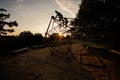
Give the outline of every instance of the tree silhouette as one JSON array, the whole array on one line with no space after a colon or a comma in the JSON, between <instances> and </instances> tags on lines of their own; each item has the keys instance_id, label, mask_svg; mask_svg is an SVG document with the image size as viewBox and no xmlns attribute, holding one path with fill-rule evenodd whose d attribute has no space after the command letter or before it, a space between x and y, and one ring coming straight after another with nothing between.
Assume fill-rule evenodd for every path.
<instances>
[{"instance_id":1,"label":"tree silhouette","mask_svg":"<svg viewBox=\"0 0 120 80\"><path fill-rule=\"evenodd\" d=\"M58 34L60 33L53 33L53 34L49 36L49 40L52 41L56 41L61 40L59 39L65 36Z\"/></svg>"},{"instance_id":2,"label":"tree silhouette","mask_svg":"<svg viewBox=\"0 0 120 80\"><path fill-rule=\"evenodd\" d=\"M9 18L10 18L10 14L8 13L9 14L5 13L8 11L2 8L0 8L0 35L6 35L8 31L9 32L11 33L15 31L14 30L12 27L14 26L18 26L17 22L15 21L9 21L11 22L4 21ZM7 25L9 28L6 29L5 26ZM11 30L11 28L12 28L12 29Z\"/></svg>"},{"instance_id":3,"label":"tree silhouette","mask_svg":"<svg viewBox=\"0 0 120 80\"><path fill-rule=\"evenodd\" d=\"M42 43L44 38L43 38L42 34L38 33L35 33L34 36L34 44L41 44Z\"/></svg>"},{"instance_id":4,"label":"tree silhouette","mask_svg":"<svg viewBox=\"0 0 120 80\"><path fill-rule=\"evenodd\" d=\"M79 28L78 32L80 33L84 33L88 37L94 37L92 36L98 37L100 38L104 36L104 37L108 38L108 33L114 43L112 44L114 44L114 48L119 49L120 49L120 34L119 36L120 32L119 30L120 22L119 24L120 20L119 14L120 8L120 0L82 0L82 2L79 8L79 10L77 14L77 16L72 23L74 26L78 26Z\"/></svg>"},{"instance_id":5,"label":"tree silhouette","mask_svg":"<svg viewBox=\"0 0 120 80\"><path fill-rule=\"evenodd\" d=\"M29 31L24 31L20 33L19 36L23 38L28 38L33 36L33 33Z\"/></svg>"},{"instance_id":6,"label":"tree silhouette","mask_svg":"<svg viewBox=\"0 0 120 80\"><path fill-rule=\"evenodd\" d=\"M22 44L23 42L23 46L27 46L38 45L43 44L44 36L43 38L42 34L38 33L33 34L32 32L28 31L24 31L20 33L19 36L19 37L21 41Z\"/></svg>"},{"instance_id":7,"label":"tree silhouette","mask_svg":"<svg viewBox=\"0 0 120 80\"><path fill-rule=\"evenodd\" d=\"M24 45L28 46L33 44L33 33L29 31L24 31L20 33L19 36L22 41L23 45Z\"/></svg>"}]
</instances>

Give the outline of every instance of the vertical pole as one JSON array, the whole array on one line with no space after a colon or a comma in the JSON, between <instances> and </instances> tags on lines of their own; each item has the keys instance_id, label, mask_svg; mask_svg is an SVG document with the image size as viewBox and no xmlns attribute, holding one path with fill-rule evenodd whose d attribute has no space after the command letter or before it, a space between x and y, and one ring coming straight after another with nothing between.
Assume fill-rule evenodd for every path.
<instances>
[{"instance_id":1,"label":"vertical pole","mask_svg":"<svg viewBox=\"0 0 120 80\"><path fill-rule=\"evenodd\" d=\"M49 24L46 31L45 36L45 38L47 38L47 34L52 21L52 17L49 22Z\"/></svg>"},{"instance_id":2,"label":"vertical pole","mask_svg":"<svg viewBox=\"0 0 120 80\"><path fill-rule=\"evenodd\" d=\"M70 56L71 56L71 37L70 35L69 42L69 47L68 48Z\"/></svg>"},{"instance_id":3,"label":"vertical pole","mask_svg":"<svg viewBox=\"0 0 120 80\"><path fill-rule=\"evenodd\" d=\"M48 44L48 37L47 39L48 31L49 30L52 20L52 16L49 22L49 24L46 31L45 36L46 46L50 46Z\"/></svg>"},{"instance_id":4,"label":"vertical pole","mask_svg":"<svg viewBox=\"0 0 120 80\"><path fill-rule=\"evenodd\" d=\"M71 61L70 60L72 56L71 49L71 35L69 38L68 46L67 57L66 56L67 60L67 61Z\"/></svg>"}]
</instances>

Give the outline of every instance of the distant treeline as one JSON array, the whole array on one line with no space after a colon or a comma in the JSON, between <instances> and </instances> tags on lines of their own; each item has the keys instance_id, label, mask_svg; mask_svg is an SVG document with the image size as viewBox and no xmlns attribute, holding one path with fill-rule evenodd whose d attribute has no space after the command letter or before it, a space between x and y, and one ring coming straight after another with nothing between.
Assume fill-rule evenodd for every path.
<instances>
[{"instance_id":1,"label":"distant treeline","mask_svg":"<svg viewBox=\"0 0 120 80\"><path fill-rule=\"evenodd\" d=\"M35 45L39 45L44 44L44 37L39 33L34 34L34 35L29 31L26 31L22 32L18 35L20 36L0 36L0 54L7 53L5 52L10 52L14 50L26 47L29 47Z\"/></svg>"}]
</instances>

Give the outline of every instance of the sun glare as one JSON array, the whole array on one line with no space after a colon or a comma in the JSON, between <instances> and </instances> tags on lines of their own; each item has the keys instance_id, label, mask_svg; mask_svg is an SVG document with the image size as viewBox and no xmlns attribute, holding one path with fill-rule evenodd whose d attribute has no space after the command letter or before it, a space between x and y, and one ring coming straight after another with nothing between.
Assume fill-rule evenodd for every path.
<instances>
[{"instance_id":1,"label":"sun glare","mask_svg":"<svg viewBox=\"0 0 120 80\"><path fill-rule=\"evenodd\" d=\"M61 32L57 33L60 35L58 36L62 36L62 33Z\"/></svg>"}]
</instances>

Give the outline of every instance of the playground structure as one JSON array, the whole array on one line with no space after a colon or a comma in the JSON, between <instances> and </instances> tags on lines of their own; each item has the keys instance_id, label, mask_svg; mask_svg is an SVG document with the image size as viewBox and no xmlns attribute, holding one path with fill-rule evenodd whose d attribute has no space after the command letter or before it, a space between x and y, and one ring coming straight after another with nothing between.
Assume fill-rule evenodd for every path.
<instances>
[{"instance_id":1,"label":"playground structure","mask_svg":"<svg viewBox=\"0 0 120 80\"><path fill-rule=\"evenodd\" d=\"M75 18L68 18L61 16L57 14L56 16L51 16L51 18L48 26L45 34L45 37L47 37L55 33L59 33L65 35L63 34L67 35L70 35L71 32L70 31L73 26L70 25L70 21ZM59 12L59 14L60 14L60 13ZM62 14L61 13L61 15L62 15Z\"/></svg>"},{"instance_id":2,"label":"playground structure","mask_svg":"<svg viewBox=\"0 0 120 80\"><path fill-rule=\"evenodd\" d=\"M83 44L83 43L79 41L80 42L75 43L73 39L74 39L73 37L77 38L82 36L78 36L78 37L73 34L78 34L74 32L78 29L77 28L72 26L71 23L71 21L75 18L67 18L63 16L60 12L56 11L54 12L56 12L56 16L51 16L51 19L50 20L45 34L47 45L53 55L56 55L61 57L66 60L70 61L74 59L75 59L81 63L83 63L83 57L87 56L87 57L91 58L89 57L93 57L96 59L93 61L97 60L102 66L104 65L102 60L101 57L100 57L95 53L97 52L91 52L92 54L89 53L85 48L86 48ZM52 38L54 39L51 39Z\"/></svg>"},{"instance_id":3,"label":"playground structure","mask_svg":"<svg viewBox=\"0 0 120 80\"><path fill-rule=\"evenodd\" d=\"M68 58L69 57L72 55L71 52L72 54L71 49L71 33L72 33L71 29L73 29L73 26L71 24L71 20L75 19L73 18L67 18L63 16L60 12L56 11L55 10L56 16L51 16L51 18L49 22L49 24L46 31L45 35L46 39L48 39L53 35L54 35L54 39L56 40L52 41L48 40L47 44L49 45L47 45L52 53L53 54L61 55L61 53L63 57L64 56ZM67 38L64 37L68 36L67 37ZM63 39L64 38L66 39Z\"/></svg>"}]
</instances>

